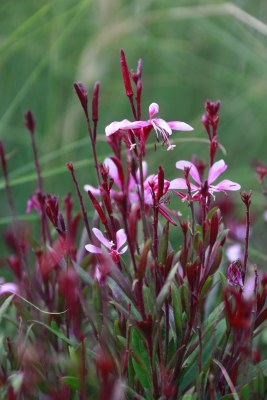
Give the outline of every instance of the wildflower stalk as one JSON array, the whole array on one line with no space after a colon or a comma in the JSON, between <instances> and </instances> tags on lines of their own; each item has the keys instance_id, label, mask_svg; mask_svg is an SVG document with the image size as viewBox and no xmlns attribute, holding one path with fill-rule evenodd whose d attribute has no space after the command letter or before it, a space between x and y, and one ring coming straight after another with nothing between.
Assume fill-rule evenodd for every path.
<instances>
[{"instance_id":1,"label":"wildflower stalk","mask_svg":"<svg viewBox=\"0 0 267 400\"><path fill-rule=\"evenodd\" d=\"M96 172L99 186L101 184L101 180L100 175L98 163L96 149L96 125L98 118L98 85L95 89L94 92L95 98L93 99L92 106L94 114L94 119L95 129L94 133L93 133L89 116L88 109L88 98L86 89L83 84L82 82L78 82L74 83L74 88L82 106L86 118L87 128L88 133L90 140L92 148L93 155L94 161L94 165Z\"/></svg>"},{"instance_id":2,"label":"wildflower stalk","mask_svg":"<svg viewBox=\"0 0 267 400\"><path fill-rule=\"evenodd\" d=\"M245 280L246 274L248 255L249 238L250 224L250 209L252 192L251 191L249 192L242 192L240 193L241 199L245 205L246 209L246 227L245 246L245 251L243 264L242 279L244 284Z\"/></svg>"},{"instance_id":3,"label":"wildflower stalk","mask_svg":"<svg viewBox=\"0 0 267 400\"><path fill-rule=\"evenodd\" d=\"M128 98L129 99L134 118L136 121L137 119L137 115L134 104L133 97L133 91L130 78L130 75L126 59L123 49L121 49L120 58L121 69L125 87L126 95Z\"/></svg>"},{"instance_id":4,"label":"wildflower stalk","mask_svg":"<svg viewBox=\"0 0 267 400\"><path fill-rule=\"evenodd\" d=\"M10 187L8 174L6 157L5 154L4 146L1 140L0 142L0 155L2 167L3 174L4 178L5 186L6 191L7 199L11 212L13 221L15 222L16 220L16 211L15 206L12 195Z\"/></svg>"},{"instance_id":5,"label":"wildflower stalk","mask_svg":"<svg viewBox=\"0 0 267 400\"><path fill-rule=\"evenodd\" d=\"M190 208L191 216L191 226L192 224L191 232L192 244L194 239L195 233L195 220L194 203L192 197L191 184L190 186L189 176L190 168L186 167L185 167L184 171L184 175L188 191L188 203ZM193 258L193 254L192 252L192 256Z\"/></svg>"},{"instance_id":6,"label":"wildflower stalk","mask_svg":"<svg viewBox=\"0 0 267 400\"><path fill-rule=\"evenodd\" d=\"M25 125L29 131L31 139L31 143L33 152L35 167L37 175L38 186L38 190L42 193L43 193L43 184L42 180L41 169L38 156L38 150L36 145L35 136L35 121L31 111L30 110L26 112L24 116L25 120Z\"/></svg>"},{"instance_id":7,"label":"wildflower stalk","mask_svg":"<svg viewBox=\"0 0 267 400\"><path fill-rule=\"evenodd\" d=\"M93 133L93 138L95 144L96 142L97 131L98 119L98 109L99 91L100 86L99 82L96 82L93 90L92 107L92 119L94 124Z\"/></svg>"},{"instance_id":8,"label":"wildflower stalk","mask_svg":"<svg viewBox=\"0 0 267 400\"><path fill-rule=\"evenodd\" d=\"M81 340L81 379L80 396L80 400L85 400L88 393L86 394L86 376L87 372L86 367L86 357L85 344L85 340L84 336Z\"/></svg>"},{"instance_id":9,"label":"wildflower stalk","mask_svg":"<svg viewBox=\"0 0 267 400\"><path fill-rule=\"evenodd\" d=\"M124 227L127 238L127 241L129 245L130 254L133 265L134 271L136 274L137 270L136 262L135 258L133 244L132 242L129 234L128 223L126 216L124 214L123 218L124 222Z\"/></svg>"},{"instance_id":10,"label":"wildflower stalk","mask_svg":"<svg viewBox=\"0 0 267 400\"><path fill-rule=\"evenodd\" d=\"M170 311L169 307L169 303L167 299L165 302L165 363L166 365L168 361L169 345L169 335L170 319L170 315L169 311Z\"/></svg>"},{"instance_id":11,"label":"wildflower stalk","mask_svg":"<svg viewBox=\"0 0 267 400\"><path fill-rule=\"evenodd\" d=\"M141 218L142 220L144 239L144 243L145 242L147 241L149 236L148 232L147 221L145 214L144 192L144 181L143 166L143 162L141 153L140 153L138 158L139 164L140 184L140 188L139 192L140 198Z\"/></svg>"},{"instance_id":12,"label":"wildflower stalk","mask_svg":"<svg viewBox=\"0 0 267 400\"><path fill-rule=\"evenodd\" d=\"M69 162L68 164L67 162L67 167L69 170L71 174L76 190L77 195L79 200L81 210L84 222L88 236L91 242L92 242L92 234L88 219L86 210L85 209L82 195L79 188L78 181L77 181L75 173L73 164Z\"/></svg>"}]
</instances>

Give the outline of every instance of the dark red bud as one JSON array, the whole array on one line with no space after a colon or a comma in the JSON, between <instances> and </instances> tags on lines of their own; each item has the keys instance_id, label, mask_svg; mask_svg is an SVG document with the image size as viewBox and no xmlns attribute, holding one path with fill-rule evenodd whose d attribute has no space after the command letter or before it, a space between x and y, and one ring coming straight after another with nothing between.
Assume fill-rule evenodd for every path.
<instances>
[{"instance_id":1,"label":"dark red bud","mask_svg":"<svg viewBox=\"0 0 267 400\"><path fill-rule=\"evenodd\" d=\"M92 191L89 191L87 192L90 199L100 218L102 223L105 225L107 223L107 219L105 214L104 211L95 197L91 192Z\"/></svg>"},{"instance_id":2,"label":"dark red bud","mask_svg":"<svg viewBox=\"0 0 267 400\"><path fill-rule=\"evenodd\" d=\"M67 163L66 164L67 168L72 172L74 168L73 167L73 163L69 162Z\"/></svg>"},{"instance_id":3,"label":"dark red bud","mask_svg":"<svg viewBox=\"0 0 267 400\"><path fill-rule=\"evenodd\" d=\"M186 267L186 274L191 291L194 292L197 286L199 279L199 274L200 266L198 260L196 260L192 263L188 263Z\"/></svg>"},{"instance_id":4,"label":"dark red bud","mask_svg":"<svg viewBox=\"0 0 267 400\"><path fill-rule=\"evenodd\" d=\"M212 248L217 238L219 226L219 220L217 212L214 214L213 215L211 220L210 233L210 247Z\"/></svg>"},{"instance_id":5,"label":"dark red bud","mask_svg":"<svg viewBox=\"0 0 267 400\"><path fill-rule=\"evenodd\" d=\"M2 166L2 170L3 168L4 175L6 175L6 168L7 166L5 154L4 146L2 141L0 141L0 155Z\"/></svg>"},{"instance_id":6,"label":"dark red bud","mask_svg":"<svg viewBox=\"0 0 267 400\"><path fill-rule=\"evenodd\" d=\"M251 199L250 201L252 195L252 191L251 190L247 192L240 192L240 195L241 199L246 206L247 207L249 207L251 203Z\"/></svg>"},{"instance_id":7,"label":"dark red bud","mask_svg":"<svg viewBox=\"0 0 267 400\"><path fill-rule=\"evenodd\" d=\"M92 108L92 120L95 122L99 121L98 120L98 109L99 91L100 86L99 82L96 82L93 91Z\"/></svg>"},{"instance_id":8,"label":"dark red bud","mask_svg":"<svg viewBox=\"0 0 267 400\"><path fill-rule=\"evenodd\" d=\"M143 62L141 58L138 60L137 71L137 75L139 80L141 79L143 67Z\"/></svg>"},{"instance_id":9,"label":"dark red bud","mask_svg":"<svg viewBox=\"0 0 267 400\"><path fill-rule=\"evenodd\" d=\"M21 262L20 258L16 255L10 255L7 260L10 267L15 276L19 279L21 279L22 275Z\"/></svg>"},{"instance_id":10,"label":"dark red bud","mask_svg":"<svg viewBox=\"0 0 267 400\"><path fill-rule=\"evenodd\" d=\"M158 186L157 197L156 201L159 202L160 198L163 196L164 190L164 171L162 167L160 165L158 168Z\"/></svg>"},{"instance_id":11,"label":"dark red bud","mask_svg":"<svg viewBox=\"0 0 267 400\"><path fill-rule=\"evenodd\" d=\"M24 122L26 127L32 135L35 133L35 120L33 115L31 111L32 110L28 110L24 115L25 122Z\"/></svg>"},{"instance_id":12,"label":"dark red bud","mask_svg":"<svg viewBox=\"0 0 267 400\"><path fill-rule=\"evenodd\" d=\"M88 97L86 89L83 83L79 81L74 83L74 88L82 106L86 116L88 119Z\"/></svg>"},{"instance_id":13,"label":"dark red bud","mask_svg":"<svg viewBox=\"0 0 267 400\"><path fill-rule=\"evenodd\" d=\"M124 51L121 48L120 59L121 69L124 82L125 90L126 90L126 94L128 97L132 97L133 96L133 92L130 79L130 75Z\"/></svg>"}]
</instances>

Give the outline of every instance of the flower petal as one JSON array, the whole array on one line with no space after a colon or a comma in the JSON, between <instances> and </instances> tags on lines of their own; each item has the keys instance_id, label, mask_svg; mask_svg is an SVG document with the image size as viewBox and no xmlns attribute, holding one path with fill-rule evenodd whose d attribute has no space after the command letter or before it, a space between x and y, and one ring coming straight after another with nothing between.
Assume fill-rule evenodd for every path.
<instances>
[{"instance_id":1,"label":"flower petal","mask_svg":"<svg viewBox=\"0 0 267 400\"><path fill-rule=\"evenodd\" d=\"M134 121L136 122L132 122L128 124L125 128L125 129L129 130L133 130L142 128L146 127L151 126L151 122L149 121Z\"/></svg>"},{"instance_id":2,"label":"flower petal","mask_svg":"<svg viewBox=\"0 0 267 400\"><path fill-rule=\"evenodd\" d=\"M145 178L147 174L147 171L148 165L146 161L143 161L142 164L143 173L143 177ZM140 183L140 172L139 167L136 173L137 178Z\"/></svg>"},{"instance_id":3,"label":"flower petal","mask_svg":"<svg viewBox=\"0 0 267 400\"><path fill-rule=\"evenodd\" d=\"M194 180L200 185L201 185L201 182L199 174L197 169L194 164L188 161L183 160L176 162L176 168L182 170L183 172L185 167L190 167L190 171L189 173Z\"/></svg>"},{"instance_id":4,"label":"flower petal","mask_svg":"<svg viewBox=\"0 0 267 400\"><path fill-rule=\"evenodd\" d=\"M185 189L185 190L187 189L187 185L185 179L183 178L179 178L175 179L171 181L170 180L170 184L169 188L170 190L173 189Z\"/></svg>"},{"instance_id":5,"label":"flower petal","mask_svg":"<svg viewBox=\"0 0 267 400\"><path fill-rule=\"evenodd\" d=\"M98 247L91 244L87 244L89 245L85 245L85 248L88 252L96 254L100 254L102 253L102 249Z\"/></svg>"},{"instance_id":6,"label":"flower petal","mask_svg":"<svg viewBox=\"0 0 267 400\"><path fill-rule=\"evenodd\" d=\"M117 250L121 248L120 247L127 241L127 235L126 237L125 230L123 229L121 229L116 232L117 249Z\"/></svg>"},{"instance_id":7,"label":"flower petal","mask_svg":"<svg viewBox=\"0 0 267 400\"><path fill-rule=\"evenodd\" d=\"M106 136L109 136L119 131L120 130L126 129L128 128L124 128L128 125L132 123L129 120L125 119L121 121L115 121L108 125L105 129Z\"/></svg>"},{"instance_id":8,"label":"flower petal","mask_svg":"<svg viewBox=\"0 0 267 400\"><path fill-rule=\"evenodd\" d=\"M211 185L210 187L211 191L213 191L218 192L227 190L230 191L235 191L240 190L241 186L237 183L233 182L229 180L224 180L215 185L216 186Z\"/></svg>"},{"instance_id":9,"label":"flower petal","mask_svg":"<svg viewBox=\"0 0 267 400\"><path fill-rule=\"evenodd\" d=\"M155 130L156 130L157 126L161 132L162 130L168 133L168 135L170 135L172 134L172 130L171 129L166 121L160 118L156 118L154 119L153 120L153 124L152 124Z\"/></svg>"},{"instance_id":10,"label":"flower petal","mask_svg":"<svg viewBox=\"0 0 267 400\"><path fill-rule=\"evenodd\" d=\"M228 259L232 262L238 259L242 259L243 257L242 248L240 244L236 244L229 246L226 250L226 255Z\"/></svg>"},{"instance_id":11,"label":"flower petal","mask_svg":"<svg viewBox=\"0 0 267 400\"><path fill-rule=\"evenodd\" d=\"M184 178L178 178L171 181L170 184L169 190L174 189L183 189L188 190L186 182ZM190 186L192 191L198 191L199 189L200 188L190 182Z\"/></svg>"},{"instance_id":12,"label":"flower petal","mask_svg":"<svg viewBox=\"0 0 267 400\"><path fill-rule=\"evenodd\" d=\"M84 184L84 189L87 193L89 191L95 196L100 196L100 190L88 184L86 184L85 186Z\"/></svg>"},{"instance_id":13,"label":"flower petal","mask_svg":"<svg viewBox=\"0 0 267 400\"><path fill-rule=\"evenodd\" d=\"M109 168L109 175L114 181L114 182L119 189L122 189L122 184L119 175L118 169L116 165L110 158L106 158L103 163L105 166Z\"/></svg>"},{"instance_id":14,"label":"flower petal","mask_svg":"<svg viewBox=\"0 0 267 400\"><path fill-rule=\"evenodd\" d=\"M188 124L183 122L177 121L169 121L171 122L167 122L167 123L172 130L183 131L191 131L195 129Z\"/></svg>"},{"instance_id":15,"label":"flower petal","mask_svg":"<svg viewBox=\"0 0 267 400\"><path fill-rule=\"evenodd\" d=\"M223 173L227 168L227 166L224 161L224 160L221 159L213 164L209 171L208 178L208 183L209 185L215 181L219 175Z\"/></svg>"},{"instance_id":16,"label":"flower petal","mask_svg":"<svg viewBox=\"0 0 267 400\"><path fill-rule=\"evenodd\" d=\"M122 248L119 252L120 254L124 254L127 250L128 249L128 245L126 245L126 246Z\"/></svg>"},{"instance_id":17,"label":"flower petal","mask_svg":"<svg viewBox=\"0 0 267 400\"><path fill-rule=\"evenodd\" d=\"M143 177L145 178L147 174L147 162L145 161L142 162ZM129 183L128 188L131 189L136 185L135 181L131 175ZM139 167L136 172L136 174L137 182L140 183L140 172Z\"/></svg>"},{"instance_id":18,"label":"flower petal","mask_svg":"<svg viewBox=\"0 0 267 400\"><path fill-rule=\"evenodd\" d=\"M151 120L155 114L158 114L159 110L159 105L156 103L152 103L149 107L149 116Z\"/></svg>"},{"instance_id":19,"label":"flower petal","mask_svg":"<svg viewBox=\"0 0 267 400\"><path fill-rule=\"evenodd\" d=\"M14 283L5 283L1 285L0 286L0 295L8 293L15 294L19 293L19 286Z\"/></svg>"},{"instance_id":20,"label":"flower petal","mask_svg":"<svg viewBox=\"0 0 267 400\"><path fill-rule=\"evenodd\" d=\"M111 245L109 240L105 238L103 234L99 229L95 228L92 229L92 230L95 235L100 242L109 249L111 248Z\"/></svg>"}]
</instances>

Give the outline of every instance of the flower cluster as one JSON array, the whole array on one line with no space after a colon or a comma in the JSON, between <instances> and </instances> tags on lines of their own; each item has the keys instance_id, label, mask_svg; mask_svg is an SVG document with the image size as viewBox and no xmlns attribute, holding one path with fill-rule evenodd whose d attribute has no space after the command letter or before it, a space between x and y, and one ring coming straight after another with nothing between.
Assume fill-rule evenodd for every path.
<instances>
[{"instance_id":1,"label":"flower cluster","mask_svg":"<svg viewBox=\"0 0 267 400\"><path fill-rule=\"evenodd\" d=\"M25 224L18 224L15 204L9 182L7 159L4 147L0 141L0 155L5 186L13 221L5 236L5 242L11 254L1 260L12 280L0 279L0 314L1 334L0 397L7 400L30 399L105 399L167 399L264 398L266 394L266 351L260 348L265 339L262 333L267 316L267 278L261 266L257 267L250 256L252 191L248 191L232 196L245 217L236 221L233 199L224 192L240 191L240 185L228 179L216 181L228 167L222 158L217 161L220 102L206 101L202 122L208 136L208 162L196 158L186 162L171 140L172 131L193 131L191 125L178 121L167 122L158 116L159 106L154 102L149 106L148 119L142 119L142 60L138 61L136 71L129 70L125 54L122 49L120 62L125 90L133 116L106 126L106 138L112 152L103 162L97 150L100 84L96 81L91 101L84 84L76 81L74 88L86 120L97 185L85 184L81 190L74 163L68 162L67 169L76 195L77 205L69 193L63 201L57 196L46 192L35 141L36 120L29 110L25 116L25 125L30 134L38 185L26 204L26 213L34 212L39 221L39 237ZM161 165L152 171L150 160L151 154L147 139L153 130L157 141L175 153L177 162L166 171ZM255 169L264 192L266 168L258 163Z\"/></svg>"}]
</instances>

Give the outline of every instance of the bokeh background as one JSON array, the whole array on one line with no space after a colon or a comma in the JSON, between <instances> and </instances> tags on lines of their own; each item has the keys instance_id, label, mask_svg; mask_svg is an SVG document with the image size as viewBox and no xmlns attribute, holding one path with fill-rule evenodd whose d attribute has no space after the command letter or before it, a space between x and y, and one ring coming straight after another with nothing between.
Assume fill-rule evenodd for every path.
<instances>
[{"instance_id":1,"label":"bokeh background","mask_svg":"<svg viewBox=\"0 0 267 400\"><path fill-rule=\"evenodd\" d=\"M11 184L19 216L25 213L27 199L36 187L29 136L23 124L23 114L29 108L33 110L37 120L37 140L45 182L45 190L62 195L73 190L71 179L65 165L67 161L73 161L76 166L81 184L95 181L93 168L87 165L91 155L83 115L72 86L75 80L83 80L91 94L95 80L101 82L99 140L98 148L101 160L111 152L102 139L105 126L115 120L132 117L122 82L119 60L119 48L124 48L130 68L135 68L139 56L143 59L144 66L143 81L144 93L143 103L144 117L151 102L158 102L160 106L160 115L167 120L177 119L191 124L195 129L193 134L174 133L173 137L183 139L190 137L190 141L181 141L174 152L167 152L159 147L156 153L152 150L148 152L149 170L151 174L159 162L165 167L167 176L171 179L176 177L175 162L179 159L190 159L192 154L205 158L208 153L207 144L200 141L207 138L200 122L206 99L222 99L221 121L218 133L220 142L227 149L227 155L223 156L229 166L227 177L240 183L243 190L254 189L253 208L259 212L254 225L264 227L262 216L265 204L251 164L255 160L266 162L267 132L267 0L238 0L226 3L222 1L164 0L22 0L1 0L0 6L0 133L8 153ZM1 177L0 183L1 218L0 227L2 232L10 220Z\"/></svg>"}]
</instances>

